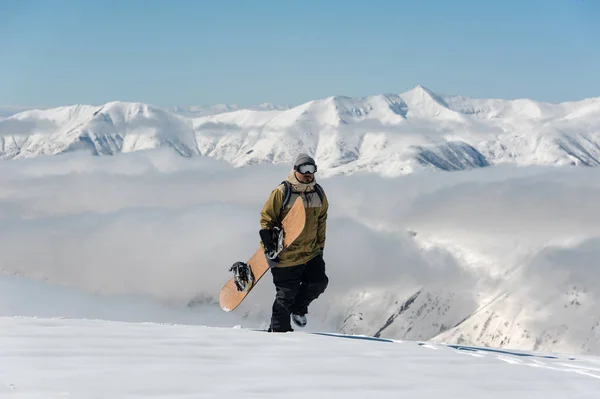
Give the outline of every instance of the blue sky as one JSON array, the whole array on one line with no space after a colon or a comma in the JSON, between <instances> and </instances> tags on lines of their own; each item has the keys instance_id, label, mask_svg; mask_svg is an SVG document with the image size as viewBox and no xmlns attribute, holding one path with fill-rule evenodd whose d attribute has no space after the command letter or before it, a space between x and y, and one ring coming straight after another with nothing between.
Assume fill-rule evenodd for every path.
<instances>
[{"instance_id":1,"label":"blue sky","mask_svg":"<svg viewBox=\"0 0 600 399\"><path fill-rule=\"evenodd\" d=\"M466 0L440 1L265 0L245 1L127 0L81 1L71 0L0 0L0 105L48 106L74 104L98 104L116 100L145 102L161 106L226 103L248 105L266 102L291 105L333 95L363 96L384 93L400 93L420 84L440 94L458 94L476 97L527 98L552 102L576 100L600 95L600 1L592 0Z\"/></svg>"}]
</instances>

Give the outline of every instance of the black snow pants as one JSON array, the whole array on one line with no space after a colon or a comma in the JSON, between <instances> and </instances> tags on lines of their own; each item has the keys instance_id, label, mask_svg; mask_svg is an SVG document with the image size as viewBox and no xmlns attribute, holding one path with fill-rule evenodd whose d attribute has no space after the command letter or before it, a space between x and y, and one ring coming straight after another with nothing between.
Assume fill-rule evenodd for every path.
<instances>
[{"instance_id":1,"label":"black snow pants","mask_svg":"<svg viewBox=\"0 0 600 399\"><path fill-rule=\"evenodd\" d=\"M308 306L325 291L328 284L328 278L325 273L325 262L320 254L303 265L284 267L275 267L270 269L273 276L273 281L276 288L276 296L272 310L271 326L270 330L274 332L279 332L292 331L290 320L291 313L304 315L308 313Z\"/></svg>"}]
</instances>

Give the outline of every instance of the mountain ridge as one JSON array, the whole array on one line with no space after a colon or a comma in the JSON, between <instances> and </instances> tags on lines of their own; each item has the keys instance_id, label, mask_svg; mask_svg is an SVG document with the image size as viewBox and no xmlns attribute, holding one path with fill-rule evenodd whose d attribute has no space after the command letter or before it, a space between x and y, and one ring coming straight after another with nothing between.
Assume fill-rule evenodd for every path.
<instances>
[{"instance_id":1,"label":"mountain ridge","mask_svg":"<svg viewBox=\"0 0 600 399\"><path fill-rule=\"evenodd\" d=\"M113 101L99 106L75 105L41 110L27 110L0 120L0 159L16 159L84 150L96 155L107 155L168 147L183 156L206 156L218 158L239 166L263 163L290 163L298 151L306 151L316 157L324 174L344 174L365 171L389 175L404 174L426 169L457 170L476 168L505 163L523 164L600 166L600 97L560 103L547 103L526 99L483 99L454 95L441 95L421 85L401 94L388 93L362 97L332 96L311 101L289 108L268 104L247 108L219 104L213 108L163 108L141 103Z\"/></svg>"}]
</instances>

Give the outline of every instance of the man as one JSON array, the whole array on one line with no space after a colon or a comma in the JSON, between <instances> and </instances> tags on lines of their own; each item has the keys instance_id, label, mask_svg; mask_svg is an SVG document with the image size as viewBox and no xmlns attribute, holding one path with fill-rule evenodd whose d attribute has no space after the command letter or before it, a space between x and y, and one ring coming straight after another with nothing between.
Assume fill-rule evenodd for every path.
<instances>
[{"instance_id":1,"label":"man","mask_svg":"<svg viewBox=\"0 0 600 399\"><path fill-rule=\"evenodd\" d=\"M261 212L261 229L267 229L282 222L299 195L303 199L306 212L305 228L298 238L286 249L272 265L271 271L276 289L276 296L272 309L270 332L284 332L291 331L290 315L296 326L304 327L307 323L308 306L325 291L328 284L323 257L326 235L326 225L328 206L328 201L321 187L316 183L315 176L317 169L315 161L308 155L303 153L298 155L286 180L291 187L291 197L285 209L281 209L284 199L285 187L283 183L272 191Z\"/></svg>"}]
</instances>

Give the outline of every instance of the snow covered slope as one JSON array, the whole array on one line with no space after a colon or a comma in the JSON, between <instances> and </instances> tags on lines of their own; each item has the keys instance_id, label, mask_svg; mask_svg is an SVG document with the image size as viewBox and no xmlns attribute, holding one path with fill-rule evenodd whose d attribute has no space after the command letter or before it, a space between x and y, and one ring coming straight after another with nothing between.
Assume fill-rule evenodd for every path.
<instances>
[{"instance_id":1,"label":"snow covered slope","mask_svg":"<svg viewBox=\"0 0 600 399\"><path fill-rule=\"evenodd\" d=\"M12 158L23 158L44 155L51 155L75 151L84 151L97 155L110 155L121 152L128 152L165 147L171 148L181 155L188 156L198 155L196 141L192 127L186 119L158 108L143 104L114 102L101 106L72 106L46 110L33 110L20 113L0 121L0 157L7 159Z\"/></svg>"},{"instance_id":2,"label":"snow covered slope","mask_svg":"<svg viewBox=\"0 0 600 399\"><path fill-rule=\"evenodd\" d=\"M75 106L43 111L28 111L0 121L0 157L7 159L59 153L83 149L95 154L112 154L168 146L185 156L204 155L228 161L237 166L261 163L290 162L299 151L306 151L315 155L324 174L345 174L357 171L370 171L388 175L404 174L427 168L457 170L483 167L493 164L508 163L522 165L578 165L597 166L600 162L600 97L569 103L551 104L527 100L476 99L457 96L439 95L424 87L418 86L405 93L376 95L363 98L337 96L311 101L288 109L268 104L244 109L231 105L160 109L142 104L110 103L101 107Z\"/></svg>"},{"instance_id":3,"label":"snow covered slope","mask_svg":"<svg viewBox=\"0 0 600 399\"><path fill-rule=\"evenodd\" d=\"M95 398L173 398L177 397L204 398L361 398L375 397L446 398L478 398L503 399L507 397L529 399L597 398L600 382L600 359L593 357L574 358L562 355L482 350L412 342L376 341L305 333L275 334L239 329L83 320L12 318L0 318L0 397L49 398L68 396L80 399Z\"/></svg>"}]
</instances>

